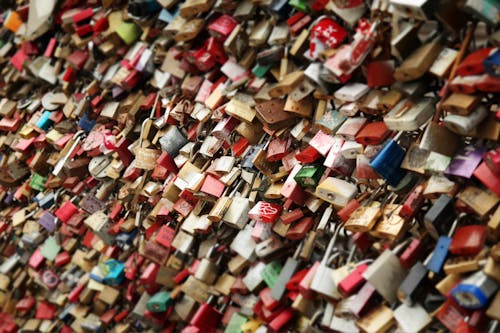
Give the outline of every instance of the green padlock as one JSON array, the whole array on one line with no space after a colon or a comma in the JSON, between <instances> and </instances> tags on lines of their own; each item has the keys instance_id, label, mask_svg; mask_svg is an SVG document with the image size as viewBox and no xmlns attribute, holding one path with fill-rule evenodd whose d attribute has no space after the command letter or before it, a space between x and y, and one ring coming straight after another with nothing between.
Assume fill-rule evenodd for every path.
<instances>
[{"instance_id":1,"label":"green padlock","mask_svg":"<svg viewBox=\"0 0 500 333\"><path fill-rule=\"evenodd\" d=\"M47 181L48 177L45 177L35 173L31 179L30 186L33 189L41 192L45 191L46 188L45 185Z\"/></svg>"},{"instance_id":2,"label":"green padlock","mask_svg":"<svg viewBox=\"0 0 500 333\"><path fill-rule=\"evenodd\" d=\"M287 3L291 6L297 9L298 10L306 12L309 11L309 1L305 0L291 0Z\"/></svg>"},{"instance_id":3,"label":"green padlock","mask_svg":"<svg viewBox=\"0 0 500 333\"><path fill-rule=\"evenodd\" d=\"M325 171L325 166L321 165L304 165L295 176L294 179L300 186L306 188L315 189L318 185L322 176Z\"/></svg>"},{"instance_id":4,"label":"green padlock","mask_svg":"<svg viewBox=\"0 0 500 333\"><path fill-rule=\"evenodd\" d=\"M140 37L141 33L141 29L133 22L123 22L117 27L115 31L118 36L128 45L132 44Z\"/></svg>"},{"instance_id":5,"label":"green padlock","mask_svg":"<svg viewBox=\"0 0 500 333\"><path fill-rule=\"evenodd\" d=\"M282 266L279 261L271 261L273 262L267 264L261 273L261 276L266 284L269 288L273 288L274 285L278 279L280 273L282 268Z\"/></svg>"},{"instance_id":6,"label":"green padlock","mask_svg":"<svg viewBox=\"0 0 500 333\"><path fill-rule=\"evenodd\" d=\"M248 321L248 318L237 312L235 312L231 317L231 318L224 331L224 333L240 333L244 330L242 330L242 326Z\"/></svg>"},{"instance_id":7,"label":"green padlock","mask_svg":"<svg viewBox=\"0 0 500 333\"><path fill-rule=\"evenodd\" d=\"M172 303L172 299L170 296L170 292L164 291L160 291L151 297L148 301L146 305L147 309L152 312L158 313L159 312L165 312L167 309Z\"/></svg>"},{"instance_id":8,"label":"green padlock","mask_svg":"<svg viewBox=\"0 0 500 333\"><path fill-rule=\"evenodd\" d=\"M263 65L257 64L253 67L252 72L255 76L259 78L263 78L266 74L272 67L272 65Z\"/></svg>"}]
</instances>

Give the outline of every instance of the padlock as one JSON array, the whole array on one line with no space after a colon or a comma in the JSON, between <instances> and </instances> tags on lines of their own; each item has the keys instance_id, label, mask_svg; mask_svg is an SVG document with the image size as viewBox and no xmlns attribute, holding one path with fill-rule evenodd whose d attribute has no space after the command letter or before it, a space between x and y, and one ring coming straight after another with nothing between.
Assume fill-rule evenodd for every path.
<instances>
[{"instance_id":1,"label":"padlock","mask_svg":"<svg viewBox=\"0 0 500 333\"><path fill-rule=\"evenodd\" d=\"M446 259L448 255L450 245L452 241L452 236L460 220L464 216L463 213L457 217L453 223L449 230L448 236L440 236L437 241L437 243L427 262L426 261L426 266L428 270L437 274L440 272Z\"/></svg>"},{"instance_id":2,"label":"padlock","mask_svg":"<svg viewBox=\"0 0 500 333\"><path fill-rule=\"evenodd\" d=\"M477 272L466 278L454 288L451 292L452 297L457 301L459 305L467 309L476 309L483 308L496 291L498 288L498 283L491 279L481 271L477 271Z\"/></svg>"},{"instance_id":3,"label":"padlock","mask_svg":"<svg viewBox=\"0 0 500 333\"><path fill-rule=\"evenodd\" d=\"M406 242L403 242L392 250L385 250L368 268L363 274L363 276L388 302L393 303L397 298L397 292L406 275L406 271L402 266L399 259L396 254L404 248Z\"/></svg>"},{"instance_id":4,"label":"padlock","mask_svg":"<svg viewBox=\"0 0 500 333\"><path fill-rule=\"evenodd\" d=\"M392 310L388 307L384 305L378 305L378 306L369 311L365 316L356 321L357 326L361 328L364 331L383 332L387 331L394 323L394 315Z\"/></svg>"},{"instance_id":5,"label":"padlock","mask_svg":"<svg viewBox=\"0 0 500 333\"><path fill-rule=\"evenodd\" d=\"M387 180L388 184L396 187L405 175L405 173L400 167L405 155L406 151L394 140L389 140L375 158L370 162L370 166Z\"/></svg>"},{"instance_id":6,"label":"padlock","mask_svg":"<svg viewBox=\"0 0 500 333\"><path fill-rule=\"evenodd\" d=\"M219 253L219 258L213 258L215 250L217 252L218 243L212 247L204 258L200 262L195 272L194 277L203 282L209 285L211 285L215 282L218 277L219 272L218 271L219 261L223 258Z\"/></svg>"},{"instance_id":7,"label":"padlock","mask_svg":"<svg viewBox=\"0 0 500 333\"><path fill-rule=\"evenodd\" d=\"M364 145L376 145L381 143L390 135L391 131L389 130L384 122L372 122L367 124L359 131L355 137L356 141Z\"/></svg>"},{"instance_id":8,"label":"padlock","mask_svg":"<svg viewBox=\"0 0 500 333\"><path fill-rule=\"evenodd\" d=\"M167 309L173 302L172 298L170 297L170 293L166 291L162 291L155 294L147 301L146 306L149 311L154 312L163 312L167 311Z\"/></svg>"},{"instance_id":9,"label":"padlock","mask_svg":"<svg viewBox=\"0 0 500 333\"><path fill-rule=\"evenodd\" d=\"M241 179L236 185L231 193L227 196L223 195L229 190L228 186L225 191L221 197L217 201L214 205L207 218L214 222L218 222L222 220L223 217L231 205L232 199L239 189L243 183Z\"/></svg>"},{"instance_id":10,"label":"padlock","mask_svg":"<svg viewBox=\"0 0 500 333\"><path fill-rule=\"evenodd\" d=\"M479 105L476 109L469 114L465 116L460 115L456 114L451 114L447 115L444 119L444 123L447 128L456 133L462 135L467 135L483 121L486 117L488 113L487 108L483 105Z\"/></svg>"},{"instance_id":11,"label":"padlock","mask_svg":"<svg viewBox=\"0 0 500 333\"><path fill-rule=\"evenodd\" d=\"M489 169L496 174L500 174L500 148L495 150L490 151L484 156L484 160Z\"/></svg>"},{"instance_id":12,"label":"padlock","mask_svg":"<svg viewBox=\"0 0 500 333\"><path fill-rule=\"evenodd\" d=\"M449 195L442 194L435 202L432 207L428 210L424 217L424 223L427 230L432 237L436 239L442 234L449 230L455 216L453 204L453 200Z\"/></svg>"},{"instance_id":13,"label":"padlock","mask_svg":"<svg viewBox=\"0 0 500 333\"><path fill-rule=\"evenodd\" d=\"M197 327L199 331L208 332L215 332L217 327L219 323L222 318L224 311L223 309L219 310L215 307L216 304L212 305L217 299L213 296L211 296L206 303L202 304L193 316L190 321L190 325Z\"/></svg>"},{"instance_id":14,"label":"padlock","mask_svg":"<svg viewBox=\"0 0 500 333\"><path fill-rule=\"evenodd\" d=\"M248 217L253 220L257 222L261 222L273 224L279 217L283 208L281 205L276 204L264 201L259 201L248 213Z\"/></svg>"},{"instance_id":15,"label":"padlock","mask_svg":"<svg viewBox=\"0 0 500 333\"><path fill-rule=\"evenodd\" d=\"M317 185L315 193L317 197L330 203L337 207L344 207L357 193L357 188L352 184L337 178L332 177L328 177L321 182Z\"/></svg>"},{"instance_id":16,"label":"padlock","mask_svg":"<svg viewBox=\"0 0 500 333\"><path fill-rule=\"evenodd\" d=\"M451 243L449 249L450 253L457 255L474 255L478 253L484 246L486 238L486 227L479 225L464 226L458 227L454 235Z\"/></svg>"},{"instance_id":17,"label":"padlock","mask_svg":"<svg viewBox=\"0 0 500 333\"><path fill-rule=\"evenodd\" d=\"M367 122L366 118L358 117L354 117L346 120L338 129L336 133L336 135L340 135L341 136L346 140L355 140L355 138L358 132L364 127Z\"/></svg>"},{"instance_id":18,"label":"padlock","mask_svg":"<svg viewBox=\"0 0 500 333\"><path fill-rule=\"evenodd\" d=\"M319 182L325 171L325 167L322 165L304 165L294 177L294 180L301 186L305 188L316 188Z\"/></svg>"},{"instance_id":19,"label":"padlock","mask_svg":"<svg viewBox=\"0 0 500 333\"><path fill-rule=\"evenodd\" d=\"M416 99L404 99L394 106L391 111L384 116L384 121L390 130L399 131L412 131L417 129L429 120L434 113L434 102L433 98L424 97Z\"/></svg>"},{"instance_id":20,"label":"padlock","mask_svg":"<svg viewBox=\"0 0 500 333\"><path fill-rule=\"evenodd\" d=\"M408 274L404 279L398 289L397 294L398 299L402 302L406 304L411 306L418 302L422 296L425 292L424 288L428 281L427 279L428 271L424 264L422 262L418 261L410 268Z\"/></svg>"},{"instance_id":21,"label":"padlock","mask_svg":"<svg viewBox=\"0 0 500 333\"><path fill-rule=\"evenodd\" d=\"M338 282L338 289L341 295L345 297L351 296L355 293L361 288L365 281L362 275L369 266L365 263L358 263L352 271L348 275Z\"/></svg>"},{"instance_id":22,"label":"padlock","mask_svg":"<svg viewBox=\"0 0 500 333\"><path fill-rule=\"evenodd\" d=\"M333 269L328 267L331 254L337 238L341 228L343 227L339 226L335 230L332 238L329 243L322 260L317 268L313 278L311 282L310 289L318 294L323 297L330 299L339 299L340 295L333 281L332 277L332 273Z\"/></svg>"},{"instance_id":23,"label":"padlock","mask_svg":"<svg viewBox=\"0 0 500 333\"><path fill-rule=\"evenodd\" d=\"M364 313L365 314L372 304L378 301L380 297L377 293L374 286L372 286L369 282L365 282L365 283L354 297L352 301L348 306L350 312L357 317L361 317Z\"/></svg>"},{"instance_id":24,"label":"padlock","mask_svg":"<svg viewBox=\"0 0 500 333\"><path fill-rule=\"evenodd\" d=\"M418 211L424 203L424 198L423 193L425 186L419 183L412 191L405 200L399 213L400 216L407 219L413 218Z\"/></svg>"},{"instance_id":25,"label":"padlock","mask_svg":"<svg viewBox=\"0 0 500 333\"><path fill-rule=\"evenodd\" d=\"M354 232L365 232L371 230L375 225L377 221L382 214L385 203L389 198L389 195L385 198L383 203L376 202L372 202L378 193L378 189L372 193L370 197L359 206L352 211L345 223L345 229Z\"/></svg>"},{"instance_id":26,"label":"padlock","mask_svg":"<svg viewBox=\"0 0 500 333\"><path fill-rule=\"evenodd\" d=\"M450 175L468 178L470 178L477 167L481 161L482 157L487 150L482 147L476 147L469 145L461 149L458 154L454 156L448 167L445 171L445 175Z\"/></svg>"},{"instance_id":27,"label":"padlock","mask_svg":"<svg viewBox=\"0 0 500 333\"><path fill-rule=\"evenodd\" d=\"M406 58L400 66L395 70L394 75L397 81L404 82L415 80L423 76L430 67L439 54L442 48L442 46L438 37L428 43L423 45L413 52L410 56Z\"/></svg>"},{"instance_id":28,"label":"padlock","mask_svg":"<svg viewBox=\"0 0 500 333\"><path fill-rule=\"evenodd\" d=\"M290 279L296 272L299 267L300 263L298 260L298 257L302 249L302 242L297 248L293 256L294 257L288 257L284 265L279 274L275 283L271 290L270 295L274 300L279 301L281 300L286 290L286 284Z\"/></svg>"},{"instance_id":29,"label":"padlock","mask_svg":"<svg viewBox=\"0 0 500 333\"><path fill-rule=\"evenodd\" d=\"M419 332L423 330L431 324L432 318L423 306L417 303L411 306L405 303L404 303L394 310L394 317L399 325L404 331L411 332Z\"/></svg>"}]
</instances>

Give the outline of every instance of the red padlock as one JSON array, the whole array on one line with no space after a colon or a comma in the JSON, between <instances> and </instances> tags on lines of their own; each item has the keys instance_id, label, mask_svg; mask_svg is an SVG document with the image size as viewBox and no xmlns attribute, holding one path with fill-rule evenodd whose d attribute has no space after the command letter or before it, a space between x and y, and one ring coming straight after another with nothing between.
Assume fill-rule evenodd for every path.
<instances>
[{"instance_id":1,"label":"red padlock","mask_svg":"<svg viewBox=\"0 0 500 333\"><path fill-rule=\"evenodd\" d=\"M413 190L408 196L399 212L399 215L404 218L410 219L414 217L417 211L421 208L424 203L425 199L423 195L423 192L425 188L424 185L421 184L416 186Z\"/></svg>"},{"instance_id":2,"label":"red padlock","mask_svg":"<svg viewBox=\"0 0 500 333\"><path fill-rule=\"evenodd\" d=\"M225 52L222 44L219 40L214 37L209 37L206 41L204 45L207 52L214 57L216 61L220 64L224 64L228 59L228 58Z\"/></svg>"},{"instance_id":3,"label":"red padlock","mask_svg":"<svg viewBox=\"0 0 500 333\"><path fill-rule=\"evenodd\" d=\"M214 299L212 298L205 303L201 305L193 316L190 321L190 325L198 328L202 332L212 333L215 332L222 318L222 312L217 309L209 303Z\"/></svg>"},{"instance_id":4,"label":"red padlock","mask_svg":"<svg viewBox=\"0 0 500 333\"><path fill-rule=\"evenodd\" d=\"M123 206L121 203L116 203L113 207L111 211L108 216L113 221L117 221L121 214L124 207Z\"/></svg>"},{"instance_id":5,"label":"red padlock","mask_svg":"<svg viewBox=\"0 0 500 333\"><path fill-rule=\"evenodd\" d=\"M55 215L64 223L67 223L72 216L76 214L79 210L77 206L75 205L70 201L66 201L60 208L55 211Z\"/></svg>"},{"instance_id":6,"label":"red padlock","mask_svg":"<svg viewBox=\"0 0 500 333\"><path fill-rule=\"evenodd\" d=\"M226 14L223 14L209 24L208 27L210 33L215 36L219 39L223 41L227 38L234 28L237 26L238 22L230 16Z\"/></svg>"},{"instance_id":7,"label":"red padlock","mask_svg":"<svg viewBox=\"0 0 500 333\"><path fill-rule=\"evenodd\" d=\"M55 265L59 267L61 267L65 265L70 262L72 257L71 258L71 254L65 251L60 253L54 258Z\"/></svg>"},{"instance_id":8,"label":"red padlock","mask_svg":"<svg viewBox=\"0 0 500 333\"><path fill-rule=\"evenodd\" d=\"M272 330L276 332L278 332L287 324L293 319L294 315L294 310L291 308L287 308L278 314L278 316L271 321L268 326Z\"/></svg>"},{"instance_id":9,"label":"red padlock","mask_svg":"<svg viewBox=\"0 0 500 333\"><path fill-rule=\"evenodd\" d=\"M304 216L304 212L299 208L297 208L292 211L282 213L282 214L280 217L281 221L285 224L289 224L298 220Z\"/></svg>"},{"instance_id":10,"label":"red padlock","mask_svg":"<svg viewBox=\"0 0 500 333\"><path fill-rule=\"evenodd\" d=\"M232 152L235 157L239 157L247 150L250 145L247 139L243 137L240 137L231 147Z\"/></svg>"},{"instance_id":11,"label":"red padlock","mask_svg":"<svg viewBox=\"0 0 500 333\"><path fill-rule=\"evenodd\" d=\"M139 282L146 290L149 294L154 294L160 287L156 282L156 277L158 273L159 269L159 265L153 262L151 262L145 269L140 277Z\"/></svg>"},{"instance_id":12,"label":"red padlock","mask_svg":"<svg viewBox=\"0 0 500 333\"><path fill-rule=\"evenodd\" d=\"M135 252L130 255L125 263L125 277L129 280L135 280L138 273L145 260L145 258L137 253L138 252Z\"/></svg>"},{"instance_id":13,"label":"red padlock","mask_svg":"<svg viewBox=\"0 0 500 333\"><path fill-rule=\"evenodd\" d=\"M178 172L179 171L174 159L172 158L168 152L164 151L160 154L160 155L156 161L159 165L163 167L170 172L177 174Z\"/></svg>"},{"instance_id":14,"label":"red padlock","mask_svg":"<svg viewBox=\"0 0 500 333\"><path fill-rule=\"evenodd\" d=\"M283 208L281 205L264 201L260 201L249 211L248 216L253 220L259 222L270 223L274 223L279 217Z\"/></svg>"},{"instance_id":15,"label":"red padlock","mask_svg":"<svg viewBox=\"0 0 500 333\"><path fill-rule=\"evenodd\" d=\"M475 51L469 54L458 66L456 70L456 75L461 76L476 75L484 73L485 69L483 64L484 60L488 57L494 48L484 48Z\"/></svg>"},{"instance_id":16,"label":"red padlock","mask_svg":"<svg viewBox=\"0 0 500 333\"><path fill-rule=\"evenodd\" d=\"M33 296L29 295L22 298L22 299L17 302L15 307L16 311L23 312L28 312L34 307L36 303L36 299Z\"/></svg>"},{"instance_id":17,"label":"red padlock","mask_svg":"<svg viewBox=\"0 0 500 333\"><path fill-rule=\"evenodd\" d=\"M50 303L46 301L42 301L38 303L38 304L35 316L37 319L48 320L52 320L55 316L57 309L56 305Z\"/></svg>"},{"instance_id":18,"label":"red padlock","mask_svg":"<svg viewBox=\"0 0 500 333\"><path fill-rule=\"evenodd\" d=\"M303 276L299 283L299 288L300 294L304 297L308 299L312 299L316 296L315 292L310 289L311 284L314 277L318 268L321 264L319 261L316 261ZM289 289L288 286L289 285L287 282L287 289Z\"/></svg>"},{"instance_id":19,"label":"red padlock","mask_svg":"<svg viewBox=\"0 0 500 333\"><path fill-rule=\"evenodd\" d=\"M288 137L287 138L279 139L275 139L270 142L268 147L266 159L271 162L279 161L287 155L291 146L291 139L292 138Z\"/></svg>"},{"instance_id":20,"label":"red padlock","mask_svg":"<svg viewBox=\"0 0 500 333\"><path fill-rule=\"evenodd\" d=\"M500 148L495 149L497 150L493 150L489 152L485 155L484 160L487 166L496 174L500 174Z\"/></svg>"},{"instance_id":21,"label":"red padlock","mask_svg":"<svg viewBox=\"0 0 500 333\"><path fill-rule=\"evenodd\" d=\"M259 292L259 298L262 302L263 306L267 309L272 311L273 310L278 306L280 305L280 302L271 297L271 290L268 286Z\"/></svg>"},{"instance_id":22,"label":"red padlock","mask_svg":"<svg viewBox=\"0 0 500 333\"><path fill-rule=\"evenodd\" d=\"M80 302L79 301L79 299L80 295L85 288L86 285L84 284L77 284L76 287L73 288L68 295L68 298L69 302L74 303Z\"/></svg>"},{"instance_id":23,"label":"red padlock","mask_svg":"<svg viewBox=\"0 0 500 333\"><path fill-rule=\"evenodd\" d=\"M485 162L484 162L479 165L479 167L474 171L473 175L478 179L488 188L497 195L500 195L500 174L495 173L487 166Z\"/></svg>"},{"instance_id":24,"label":"red padlock","mask_svg":"<svg viewBox=\"0 0 500 333\"><path fill-rule=\"evenodd\" d=\"M365 281L362 275L367 269L368 265L363 263L363 264L357 266L349 275L339 282L338 287L339 292L345 297L352 295L358 291L361 287Z\"/></svg>"},{"instance_id":25,"label":"red padlock","mask_svg":"<svg viewBox=\"0 0 500 333\"><path fill-rule=\"evenodd\" d=\"M333 49L338 47L348 35L345 29L334 21L334 20L328 17L324 17L317 22L311 29L311 38L316 38L328 47Z\"/></svg>"},{"instance_id":26,"label":"red padlock","mask_svg":"<svg viewBox=\"0 0 500 333\"><path fill-rule=\"evenodd\" d=\"M214 177L211 175L207 175L204 181L200 190L202 192L217 198L221 197L224 191L225 187L224 183L223 183L218 179Z\"/></svg>"},{"instance_id":27,"label":"red padlock","mask_svg":"<svg viewBox=\"0 0 500 333\"><path fill-rule=\"evenodd\" d=\"M175 229L174 229L167 225L163 225L165 226L162 226L155 238L155 241L159 244L167 248L170 248L171 244L172 241L175 236Z\"/></svg>"},{"instance_id":28,"label":"red padlock","mask_svg":"<svg viewBox=\"0 0 500 333\"><path fill-rule=\"evenodd\" d=\"M308 164L314 162L323 156L316 150L316 149L311 146L308 146L308 147L304 149L295 156L296 159L300 162L304 164Z\"/></svg>"},{"instance_id":29,"label":"red padlock","mask_svg":"<svg viewBox=\"0 0 500 333\"><path fill-rule=\"evenodd\" d=\"M455 232L451 243L449 247L449 250L452 254L466 256L475 255L481 251L484 247L486 239L486 226L482 225L469 225L459 227Z\"/></svg>"},{"instance_id":30,"label":"red padlock","mask_svg":"<svg viewBox=\"0 0 500 333\"><path fill-rule=\"evenodd\" d=\"M294 223L293 224L288 230L285 236L285 238L292 240L299 240L304 238L306 234L310 231L313 226L315 220L311 217L305 217Z\"/></svg>"},{"instance_id":31,"label":"red padlock","mask_svg":"<svg viewBox=\"0 0 500 333\"><path fill-rule=\"evenodd\" d=\"M410 269L416 262L421 256L422 252L424 249L424 244L423 240L416 238L414 238L400 256L400 262L402 266L406 269Z\"/></svg>"}]
</instances>

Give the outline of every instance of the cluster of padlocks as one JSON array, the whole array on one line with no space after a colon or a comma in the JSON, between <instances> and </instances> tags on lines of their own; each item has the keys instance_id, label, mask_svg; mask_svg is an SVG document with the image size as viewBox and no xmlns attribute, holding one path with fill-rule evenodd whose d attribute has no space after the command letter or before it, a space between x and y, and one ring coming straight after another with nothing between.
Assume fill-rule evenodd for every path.
<instances>
[{"instance_id":1,"label":"cluster of padlocks","mask_svg":"<svg viewBox=\"0 0 500 333\"><path fill-rule=\"evenodd\" d=\"M500 0L89 0L5 0L0 7L0 332L121 332L244 333L287 332L395 333L438 332L466 333L500 332L500 94Z\"/></svg>"}]
</instances>

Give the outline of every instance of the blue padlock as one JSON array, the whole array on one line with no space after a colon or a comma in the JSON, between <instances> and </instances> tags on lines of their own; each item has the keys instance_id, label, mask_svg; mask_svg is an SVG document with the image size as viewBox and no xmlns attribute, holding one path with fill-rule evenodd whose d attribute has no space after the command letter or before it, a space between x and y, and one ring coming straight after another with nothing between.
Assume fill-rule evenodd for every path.
<instances>
[{"instance_id":1,"label":"blue padlock","mask_svg":"<svg viewBox=\"0 0 500 333\"><path fill-rule=\"evenodd\" d=\"M54 121L50 120L51 112L49 111L44 111L41 116L36 123L36 126L41 129L45 131L46 131L52 126L53 122Z\"/></svg>"},{"instance_id":2,"label":"blue padlock","mask_svg":"<svg viewBox=\"0 0 500 333\"><path fill-rule=\"evenodd\" d=\"M175 17L177 17L179 14L179 7L175 7L174 9L170 11L164 8L162 9L158 18L160 20L166 23L169 23L173 21Z\"/></svg>"},{"instance_id":3,"label":"blue padlock","mask_svg":"<svg viewBox=\"0 0 500 333\"><path fill-rule=\"evenodd\" d=\"M86 133L90 132L95 125L96 124L96 120L91 120L86 112L79 121L78 124L79 127L83 129Z\"/></svg>"},{"instance_id":4,"label":"blue padlock","mask_svg":"<svg viewBox=\"0 0 500 333\"><path fill-rule=\"evenodd\" d=\"M40 192L40 196L35 197L34 201L37 202L38 206L42 208L43 209L48 209L54 204L55 200L55 196L54 192L50 192L45 194L41 193Z\"/></svg>"},{"instance_id":5,"label":"blue padlock","mask_svg":"<svg viewBox=\"0 0 500 333\"><path fill-rule=\"evenodd\" d=\"M459 219L464 215L460 215L453 223L447 236L440 236L433 251L430 256L429 260L427 261L426 266L428 270L437 274L440 273L441 270L448 255L449 250L452 240L452 236L457 226Z\"/></svg>"},{"instance_id":6,"label":"blue padlock","mask_svg":"<svg viewBox=\"0 0 500 333\"><path fill-rule=\"evenodd\" d=\"M288 0L274 0L271 5L270 8L277 14L282 18L286 18L290 16L291 7L288 3Z\"/></svg>"},{"instance_id":7,"label":"blue padlock","mask_svg":"<svg viewBox=\"0 0 500 333\"><path fill-rule=\"evenodd\" d=\"M135 229L134 230L128 233L122 232L117 235L115 239L117 243L126 244L131 245L139 230Z\"/></svg>"},{"instance_id":8,"label":"blue padlock","mask_svg":"<svg viewBox=\"0 0 500 333\"><path fill-rule=\"evenodd\" d=\"M105 264L108 268L109 269L109 273L104 277L104 282L109 285L120 285L123 281L125 277L125 265L124 263L117 260L111 259L113 260L108 260Z\"/></svg>"},{"instance_id":9,"label":"blue padlock","mask_svg":"<svg viewBox=\"0 0 500 333\"><path fill-rule=\"evenodd\" d=\"M386 179L387 183L392 186L397 186L406 173L400 166L405 156L406 152L397 142L393 140L389 140L375 158L370 162L370 166L379 174Z\"/></svg>"},{"instance_id":10,"label":"blue padlock","mask_svg":"<svg viewBox=\"0 0 500 333\"><path fill-rule=\"evenodd\" d=\"M487 73L492 76L499 77L500 77L500 51L498 50L486 58L483 62L483 65Z\"/></svg>"},{"instance_id":11,"label":"blue padlock","mask_svg":"<svg viewBox=\"0 0 500 333\"><path fill-rule=\"evenodd\" d=\"M480 270L465 279L452 289L451 294L460 306L467 309L480 309L486 306L490 298L494 295L498 288L498 283L489 277L481 270Z\"/></svg>"},{"instance_id":12,"label":"blue padlock","mask_svg":"<svg viewBox=\"0 0 500 333\"><path fill-rule=\"evenodd\" d=\"M101 269L99 266L95 266L92 270L89 275L90 279L94 280L100 283L104 283L104 280L105 274Z\"/></svg>"}]
</instances>

